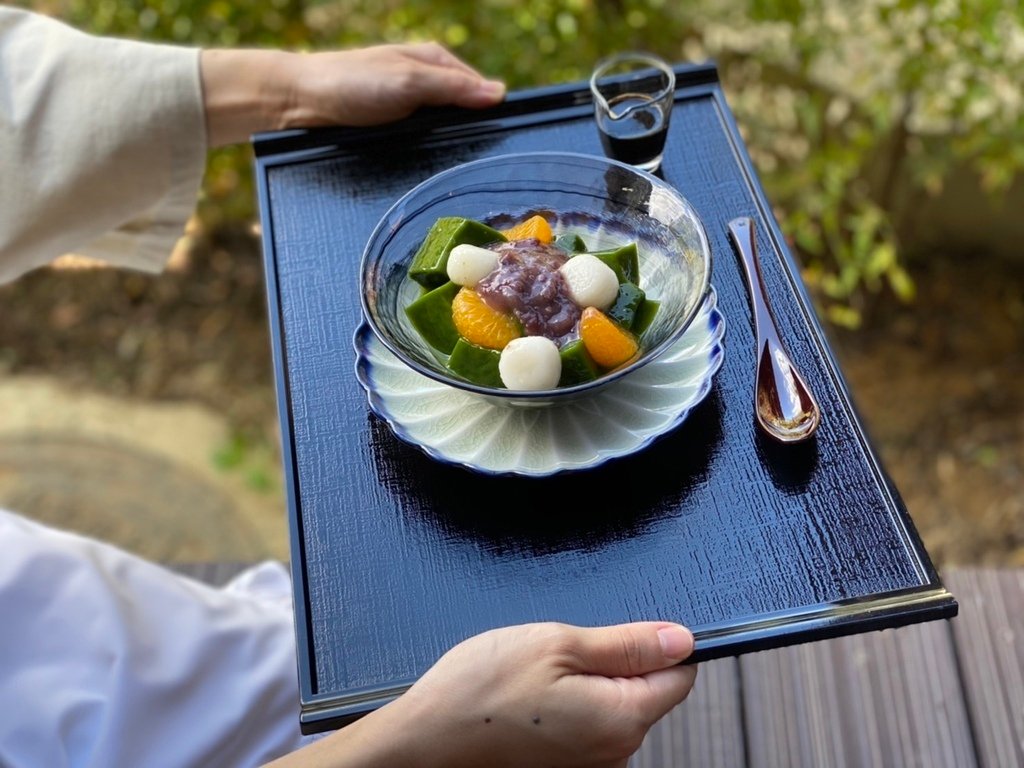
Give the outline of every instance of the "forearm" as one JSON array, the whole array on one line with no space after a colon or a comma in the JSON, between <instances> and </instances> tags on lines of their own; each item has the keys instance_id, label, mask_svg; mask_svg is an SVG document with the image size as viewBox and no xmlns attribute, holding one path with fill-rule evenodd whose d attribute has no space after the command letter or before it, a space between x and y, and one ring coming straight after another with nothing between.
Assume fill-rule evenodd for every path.
<instances>
[{"instance_id":1,"label":"forearm","mask_svg":"<svg viewBox=\"0 0 1024 768\"><path fill-rule=\"evenodd\" d=\"M294 98L289 73L294 69L293 58L300 55L283 51L251 49L208 49L201 52L200 65L208 144L211 148L248 141L252 134L259 131L279 129L288 125Z\"/></svg>"},{"instance_id":2,"label":"forearm","mask_svg":"<svg viewBox=\"0 0 1024 768\"><path fill-rule=\"evenodd\" d=\"M263 768L431 768L443 765L424 752L426 740L422 738L417 729L426 721L426 713L417 713L415 702L400 699L297 751L276 760Z\"/></svg>"}]
</instances>

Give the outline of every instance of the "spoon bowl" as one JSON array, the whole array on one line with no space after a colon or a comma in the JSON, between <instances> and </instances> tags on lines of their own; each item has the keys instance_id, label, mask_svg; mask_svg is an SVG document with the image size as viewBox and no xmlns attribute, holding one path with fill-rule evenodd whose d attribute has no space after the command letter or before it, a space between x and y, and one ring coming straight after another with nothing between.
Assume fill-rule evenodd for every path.
<instances>
[{"instance_id":1,"label":"spoon bowl","mask_svg":"<svg viewBox=\"0 0 1024 768\"><path fill-rule=\"evenodd\" d=\"M784 443L798 442L811 437L821 423L820 409L813 395L793 363L782 342L770 308L757 254L754 221L748 217L738 217L729 223L729 231L745 269L754 312L757 342L757 361L755 381L755 413L758 423L767 434Z\"/></svg>"}]
</instances>

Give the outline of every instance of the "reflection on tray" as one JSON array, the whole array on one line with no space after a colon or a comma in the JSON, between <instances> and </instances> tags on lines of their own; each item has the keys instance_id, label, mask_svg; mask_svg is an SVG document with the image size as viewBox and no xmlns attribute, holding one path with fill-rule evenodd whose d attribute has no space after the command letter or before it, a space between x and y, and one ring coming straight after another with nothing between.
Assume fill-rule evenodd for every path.
<instances>
[{"instance_id":1,"label":"reflection on tray","mask_svg":"<svg viewBox=\"0 0 1024 768\"><path fill-rule=\"evenodd\" d=\"M681 514L691 489L707 484L709 468L722 446L721 401L714 389L680 427L640 453L607 463L597 471L566 473L524 484L517 478L485 475L434 461L416 449L394 438L386 424L372 414L367 414L373 464L379 482L399 503L387 506L404 517L405 529L422 537L482 547L494 556L549 555L569 551L599 550L620 540L648 535L660 525Z\"/></svg>"}]
</instances>

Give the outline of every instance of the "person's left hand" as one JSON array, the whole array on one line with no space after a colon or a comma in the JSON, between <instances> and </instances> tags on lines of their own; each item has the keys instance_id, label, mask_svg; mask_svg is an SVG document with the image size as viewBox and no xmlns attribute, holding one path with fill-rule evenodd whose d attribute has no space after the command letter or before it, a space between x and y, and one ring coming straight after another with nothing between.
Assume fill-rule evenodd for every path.
<instances>
[{"instance_id":1,"label":"person's left hand","mask_svg":"<svg viewBox=\"0 0 1024 768\"><path fill-rule=\"evenodd\" d=\"M255 131L329 125L370 126L401 119L421 106L446 104L470 108L486 107L500 102L506 92L503 83L486 78L436 42L412 44L389 44L348 50L304 54L269 50L211 49L202 51L201 66L210 147L246 140Z\"/></svg>"},{"instance_id":2,"label":"person's left hand","mask_svg":"<svg viewBox=\"0 0 1024 768\"><path fill-rule=\"evenodd\" d=\"M346 51L299 55L290 62L295 72L289 79L294 88L292 114L286 115L286 122L296 125L337 124L355 126L375 125L403 118L420 106L449 104L471 108L485 107L498 102L504 96L505 88L501 82L487 79L438 43L384 45Z\"/></svg>"}]
</instances>

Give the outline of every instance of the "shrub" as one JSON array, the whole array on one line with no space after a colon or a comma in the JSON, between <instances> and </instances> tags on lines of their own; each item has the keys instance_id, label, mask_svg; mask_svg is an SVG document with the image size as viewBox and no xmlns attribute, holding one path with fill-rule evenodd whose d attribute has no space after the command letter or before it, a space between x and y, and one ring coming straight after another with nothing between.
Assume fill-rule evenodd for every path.
<instances>
[{"instance_id":1,"label":"shrub","mask_svg":"<svg viewBox=\"0 0 1024 768\"><path fill-rule=\"evenodd\" d=\"M951 169L966 164L975 170L981 187L995 196L1008 188L1024 166L1024 107L1013 73L1024 71L1024 19L1010 5L994 0L959 3L954 0L691 0L687 3L651 0L453 0L420 4L397 0L37 0L31 4L94 32L202 45L274 45L313 49L415 39L437 39L482 70L503 78L514 88L584 79L597 59L614 50L640 47L674 61L713 59L719 64L724 88L784 231L794 245L808 282L832 322L855 326L865 293L887 290L907 301L914 294L893 221L897 180L909 176L912 194L938 195ZM207 224L254 216L249 152L239 148L212 154L201 211Z\"/></svg>"},{"instance_id":2,"label":"shrub","mask_svg":"<svg viewBox=\"0 0 1024 768\"><path fill-rule=\"evenodd\" d=\"M798 248L805 275L833 322L855 326L862 293L887 288L903 300L913 297L913 287L895 231L894 215L900 206L914 205L921 195L938 195L951 171L965 164L975 171L980 186L997 200L1024 167L1024 100L1014 74L1024 71L1024 17L1002 2L875 0L755 0L730 4L710 3L686 49L694 57L706 52L718 60L731 102L784 230ZM898 200L903 177L910 179L909 196Z\"/></svg>"}]
</instances>

